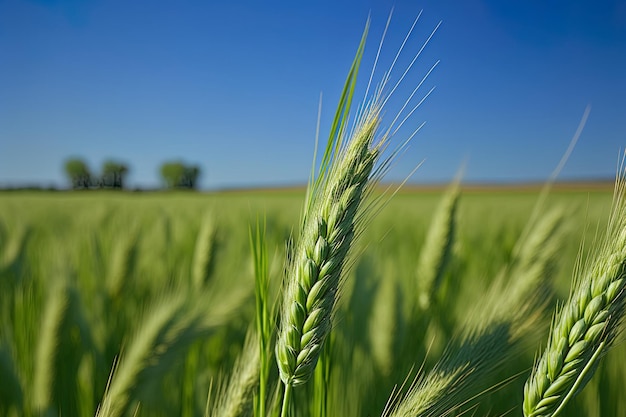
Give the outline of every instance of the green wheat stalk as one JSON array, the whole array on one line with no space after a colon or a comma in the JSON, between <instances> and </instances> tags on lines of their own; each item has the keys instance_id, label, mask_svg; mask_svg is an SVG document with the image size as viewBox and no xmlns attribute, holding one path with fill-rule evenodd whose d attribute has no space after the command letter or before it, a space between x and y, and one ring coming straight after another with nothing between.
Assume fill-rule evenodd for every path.
<instances>
[{"instance_id":1,"label":"green wheat stalk","mask_svg":"<svg viewBox=\"0 0 626 417\"><path fill-rule=\"evenodd\" d=\"M201 289L210 275L213 264L213 260L215 248L216 234L217 230L213 216L209 213L204 215L196 241L192 263L192 279L194 288Z\"/></svg>"},{"instance_id":2,"label":"green wheat stalk","mask_svg":"<svg viewBox=\"0 0 626 417\"><path fill-rule=\"evenodd\" d=\"M385 91L395 63L416 23L416 19L391 66L371 96L369 90L382 44L382 39L365 94L366 100L360 105L351 130L347 128L352 100L369 26L368 20L342 93L317 176L312 172L303 212L300 238L288 267L281 311L281 322L275 351L281 380L284 386L281 416L289 415L293 388L306 383L312 375L328 337L342 284L342 274L353 241L360 233L366 215L381 207L381 200L374 200L367 208L360 207L374 185L387 170L396 156L420 129L416 129L406 142L378 165L379 159L389 140L402 126L433 90L428 93L410 111L404 112L418 90L437 64L433 65L413 91L387 128L379 134L383 109L439 26L436 27L390 91ZM327 396L319 391L328 389L320 379L315 394L324 413ZM320 372L322 379L330 376ZM329 369L330 363L325 363L324 368ZM330 359L329 350L324 358Z\"/></svg>"},{"instance_id":3,"label":"green wheat stalk","mask_svg":"<svg viewBox=\"0 0 626 417\"><path fill-rule=\"evenodd\" d=\"M115 300L119 300L131 277L136 259L138 247L139 231L136 226L131 231L117 239L117 244L114 248L111 256L111 260L109 274L106 281L108 293L111 298Z\"/></svg>"},{"instance_id":4,"label":"green wheat stalk","mask_svg":"<svg viewBox=\"0 0 626 417\"><path fill-rule=\"evenodd\" d=\"M561 240L561 216L557 210L549 213L536 223L530 234L520 244L510 268L504 270L496 280L492 287L478 303L479 309L469 318L460 334L456 335L432 370L419 376L406 395L399 400L392 397L389 417L442 416L455 412L479 395L484 388L484 381L507 362L520 349L520 341L536 328L550 293L548 284L550 275L546 272L551 270L557 256Z\"/></svg>"},{"instance_id":5,"label":"green wheat stalk","mask_svg":"<svg viewBox=\"0 0 626 417\"><path fill-rule=\"evenodd\" d=\"M460 193L459 181L455 181L447 190L438 207L428 230L424 246L420 252L417 269L417 276L419 288L419 305L424 311L429 308L440 286L446 266L450 259L455 232L455 219Z\"/></svg>"},{"instance_id":6,"label":"green wheat stalk","mask_svg":"<svg viewBox=\"0 0 626 417\"><path fill-rule=\"evenodd\" d=\"M267 408L267 398L270 379L270 372L273 366L272 343L274 335L275 303L270 303L269 288L270 282L265 235L265 223L262 227L257 220L256 231L249 230L250 245L253 253L253 263L255 279L255 323L257 338L257 360L259 368L258 373L258 391L255 397L255 417L265 417Z\"/></svg>"},{"instance_id":7,"label":"green wheat stalk","mask_svg":"<svg viewBox=\"0 0 626 417\"><path fill-rule=\"evenodd\" d=\"M152 384L159 380L171 367L180 353L185 351L196 341L209 336L225 322L239 304L238 296L226 299L215 296L209 301L203 300L210 308L200 308L201 297L206 298L206 294L194 297L190 294L175 294L159 299L148 311L127 349L121 356L113 371L103 399L96 413L96 417L118 417L124 414L135 400Z\"/></svg>"},{"instance_id":8,"label":"green wheat stalk","mask_svg":"<svg viewBox=\"0 0 626 417\"><path fill-rule=\"evenodd\" d=\"M356 232L360 205L368 189L369 180L380 153L382 141L375 145L374 141L380 121L379 103L373 101L364 110L357 121L351 137L344 143L348 115L367 33L368 22L346 83L317 179L312 180L307 195L300 241L288 271L287 280L282 307L281 323L276 348L276 356L280 377L285 387L281 416L288 415L293 387L302 385L311 377L331 328L331 318L337 302L343 267Z\"/></svg>"},{"instance_id":9,"label":"green wheat stalk","mask_svg":"<svg viewBox=\"0 0 626 417\"><path fill-rule=\"evenodd\" d=\"M546 348L536 364L524 387L523 413L527 417L555 416L563 411L565 405L582 389L592 376L600 360L613 344L623 318L626 300L626 206L624 199L626 190L624 178L625 172L623 165L616 181L613 206L606 233L597 248L594 254L582 268L575 271L570 297L564 305L557 309Z\"/></svg>"},{"instance_id":10,"label":"green wheat stalk","mask_svg":"<svg viewBox=\"0 0 626 417\"><path fill-rule=\"evenodd\" d=\"M33 384L32 399L33 408L38 412L43 413L49 412L54 403L53 392L57 375L57 357L63 352L58 352L62 340L63 328L66 323L70 305L70 298L65 285L59 281L52 284L43 310L39 341L36 352L35 361L35 371Z\"/></svg>"},{"instance_id":11,"label":"green wheat stalk","mask_svg":"<svg viewBox=\"0 0 626 417\"><path fill-rule=\"evenodd\" d=\"M254 415L254 406L255 392L259 383L260 364L259 351L259 343L254 332L249 331L245 340L243 350L231 372L229 381L227 386L219 396L213 415L220 417L248 417Z\"/></svg>"}]
</instances>

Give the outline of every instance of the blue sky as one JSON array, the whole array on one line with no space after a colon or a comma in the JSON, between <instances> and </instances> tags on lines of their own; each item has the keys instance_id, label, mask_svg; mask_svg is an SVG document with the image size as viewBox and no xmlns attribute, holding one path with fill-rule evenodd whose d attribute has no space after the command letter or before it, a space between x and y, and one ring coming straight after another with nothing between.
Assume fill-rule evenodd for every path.
<instances>
[{"instance_id":1,"label":"blue sky","mask_svg":"<svg viewBox=\"0 0 626 417\"><path fill-rule=\"evenodd\" d=\"M444 21L393 98L386 114L391 117L434 62L441 61L419 92L437 87L394 139L398 144L425 120L426 124L388 176L392 180L403 179L421 160L425 162L411 179L416 182L449 181L464 161L466 181L522 181L547 179L563 154L588 103L592 108L588 123L561 178L613 177L620 149L626 147L626 1L500 1L492 0L358 1L328 0L313 2L278 1L40 0L0 0L0 185L35 184L66 186L62 166L68 156L82 156L96 172L106 158L118 159L130 165L129 185L149 187L159 185L158 166L166 160L179 159L203 167L202 188L305 183L311 165L319 97L323 93L322 133L324 137L368 14L373 20L361 74L365 85L390 8L395 8L379 67L386 70L416 16L424 10L397 66L400 71L407 64L440 20Z\"/></svg>"}]
</instances>

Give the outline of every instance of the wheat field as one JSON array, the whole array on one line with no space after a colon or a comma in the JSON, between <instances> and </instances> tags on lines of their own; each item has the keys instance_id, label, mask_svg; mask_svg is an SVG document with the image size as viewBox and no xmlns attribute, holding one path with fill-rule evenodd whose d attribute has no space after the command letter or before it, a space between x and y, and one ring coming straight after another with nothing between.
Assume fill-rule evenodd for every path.
<instances>
[{"instance_id":1,"label":"wheat field","mask_svg":"<svg viewBox=\"0 0 626 417\"><path fill-rule=\"evenodd\" d=\"M395 63L376 80L375 63L361 104L350 110L369 26L368 21L341 95L327 141L320 145L307 188L200 193L168 192L132 193L97 191L73 192L3 192L0 196L0 415L60 417L83 416L112 417L135 416L296 417L363 416L400 417L496 416L515 415L529 417L626 415L622 389L626 380L622 323L626 307L626 169L622 163L614 188L607 186L485 188L465 187L458 179L445 188L417 189L381 185L385 175L423 124L409 127L411 133L397 133L433 90L413 98L438 61L433 64L407 98L393 95L439 26L434 29L398 78L392 78ZM386 102L393 97L403 103L389 121Z\"/></svg>"},{"instance_id":2,"label":"wheat field","mask_svg":"<svg viewBox=\"0 0 626 417\"><path fill-rule=\"evenodd\" d=\"M102 402L112 369L120 376L109 388L111 415L206 415L215 415L244 342L254 320L255 272L248 230L264 218L268 269L272 284L269 297L276 297L285 266L285 247L299 218L304 192L293 190L203 194L39 193L4 193L0 199L0 304L1 308L0 345L1 370L0 410L3 415L94 415ZM486 320L478 311L495 295L488 290L505 269L515 269L516 246L539 195L536 191L460 191L454 214L454 231L447 258L427 310L420 301L419 266L437 210L441 210L442 190L400 192L381 211L358 238L332 329L327 400L328 415L381 415L392 392L406 380L404 391L415 377L435 368L450 343L457 344L470 316ZM523 386L541 346L545 346L553 307L567 296L578 253L588 253L609 215L612 196L611 190L555 191L546 204L559 220L540 245L555 245L553 255L549 257L547 307L533 325L536 329L524 332L519 348L505 357L504 363L479 376L464 396L462 408L485 415L521 414ZM569 416L622 415L625 405L620 390L626 376L623 347L618 335L616 348L603 360L591 381L566 409ZM316 415L312 383L295 392L296 415ZM269 369L269 403L278 380L278 368ZM446 415L443 409L417 415ZM230 412L234 415L252 415L244 409Z\"/></svg>"}]
</instances>

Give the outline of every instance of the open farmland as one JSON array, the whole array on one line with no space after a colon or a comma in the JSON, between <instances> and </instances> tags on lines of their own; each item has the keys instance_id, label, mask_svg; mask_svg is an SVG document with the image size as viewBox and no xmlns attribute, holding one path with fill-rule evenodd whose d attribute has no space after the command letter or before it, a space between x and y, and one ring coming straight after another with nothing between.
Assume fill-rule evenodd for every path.
<instances>
[{"instance_id":1,"label":"open farmland","mask_svg":"<svg viewBox=\"0 0 626 417\"><path fill-rule=\"evenodd\" d=\"M255 278L249 232L258 221L264 225L271 284L269 297L276 298L285 265L286 242L296 233L305 192L269 190L203 194L183 193L132 194L111 192L53 193L2 193L0 203L0 414L20 416L56 415L63 416L95 415L113 368L126 379L112 388L117 415L184 416L203 415L209 401L209 415L216 415L226 384L255 319ZM329 355L328 415L379 416L395 386L414 378L421 365L424 373L433 367L446 348L489 301L488 287L505 271L516 271L515 247L537 201L538 189L462 190L453 216L454 234L439 284L427 308L420 302L419 264L431 221L444 194L442 190L403 191L394 196L366 226L352 249L343 294L335 316ZM475 394L489 390L469 405L479 404L478 415L521 414L523 387L541 346L545 346L554 302L566 299L581 242L586 253L599 230L604 231L611 205L612 189L554 189L540 211L540 217L557 212L558 223L547 238L554 252L544 269L555 292L534 330L525 332L520 349L475 383ZM621 390L626 380L623 342L618 341L581 394L566 409L567 416L597 416L624 415L626 407ZM296 415L313 415L313 382L295 392ZM272 393L278 381L278 370L272 367L269 378ZM514 281L515 273L503 274Z\"/></svg>"}]
</instances>

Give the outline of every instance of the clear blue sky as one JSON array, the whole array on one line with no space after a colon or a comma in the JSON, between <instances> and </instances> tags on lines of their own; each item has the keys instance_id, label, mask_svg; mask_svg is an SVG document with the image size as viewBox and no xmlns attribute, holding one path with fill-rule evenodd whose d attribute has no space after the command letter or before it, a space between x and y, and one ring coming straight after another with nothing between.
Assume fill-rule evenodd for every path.
<instances>
[{"instance_id":1,"label":"clear blue sky","mask_svg":"<svg viewBox=\"0 0 626 417\"><path fill-rule=\"evenodd\" d=\"M398 144L412 128L427 122L388 178L401 179L419 162L425 162L413 177L414 182L447 181L466 160L466 181L520 181L545 179L557 164L575 130L587 104L593 107L585 130L561 177L566 178L613 177L620 149L626 147L626 1L452 0L287 1L33 0L0 0L0 185L36 183L64 186L63 161L70 156L82 156L96 172L106 158L116 158L131 165L130 186L159 185L158 166L165 160L180 159L203 167L202 188L303 183L310 169L320 91L324 94L322 137L325 133L368 14L373 18L362 74L366 79L390 9L395 8L380 67L386 69L414 18L424 9L412 38L407 42L404 64L416 53L437 22L444 21L388 109L390 116L435 61L442 60L424 85L423 94L436 85L435 90L395 139Z\"/></svg>"}]
</instances>

